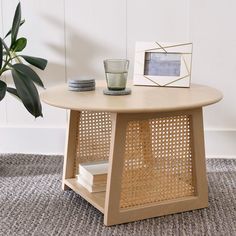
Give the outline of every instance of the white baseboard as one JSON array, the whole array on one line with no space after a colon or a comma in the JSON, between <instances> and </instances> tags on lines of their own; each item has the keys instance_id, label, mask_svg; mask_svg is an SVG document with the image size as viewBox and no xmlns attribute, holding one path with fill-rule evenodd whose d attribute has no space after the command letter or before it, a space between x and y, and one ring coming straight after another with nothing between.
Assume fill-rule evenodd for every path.
<instances>
[{"instance_id":1,"label":"white baseboard","mask_svg":"<svg viewBox=\"0 0 236 236\"><path fill-rule=\"evenodd\" d=\"M206 156L209 158L236 158L236 130L206 130L205 133L205 144Z\"/></svg>"},{"instance_id":2,"label":"white baseboard","mask_svg":"<svg viewBox=\"0 0 236 236\"><path fill-rule=\"evenodd\" d=\"M54 128L48 127L0 127L0 153L14 153L37 154L53 154L57 155L57 154L61 155L64 153L65 141L65 127L52 127Z\"/></svg>"},{"instance_id":3,"label":"white baseboard","mask_svg":"<svg viewBox=\"0 0 236 236\"><path fill-rule=\"evenodd\" d=\"M207 155L206 158L209 159L215 159L213 158L222 159L236 159L236 155Z\"/></svg>"},{"instance_id":4,"label":"white baseboard","mask_svg":"<svg viewBox=\"0 0 236 236\"><path fill-rule=\"evenodd\" d=\"M36 154L58 154L63 155L64 151L65 143L65 127L24 127L0 127L0 153L29 153ZM236 158L236 131L232 130L206 130L205 133L205 142L206 156L209 158Z\"/></svg>"}]
</instances>

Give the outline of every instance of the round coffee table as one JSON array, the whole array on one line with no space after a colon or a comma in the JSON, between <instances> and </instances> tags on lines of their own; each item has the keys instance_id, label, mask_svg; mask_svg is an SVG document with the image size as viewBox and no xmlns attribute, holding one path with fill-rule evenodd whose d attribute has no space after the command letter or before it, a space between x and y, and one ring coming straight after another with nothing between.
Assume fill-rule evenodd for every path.
<instances>
[{"instance_id":1,"label":"round coffee table","mask_svg":"<svg viewBox=\"0 0 236 236\"><path fill-rule=\"evenodd\" d=\"M41 97L44 102L50 105L70 110L69 116L63 174L63 190L71 188L104 214L104 225L111 225L196 209L207 207L208 199L205 158L202 107L218 102L222 99L222 95L218 90L205 86L192 84L191 88L171 88L130 86L133 94L125 96L107 96L102 93L106 83L98 81L96 91L84 92L69 92L66 84L51 88L42 93ZM109 160L109 165L106 192L90 193L76 181L79 163L94 162L92 161Z\"/></svg>"}]
</instances>

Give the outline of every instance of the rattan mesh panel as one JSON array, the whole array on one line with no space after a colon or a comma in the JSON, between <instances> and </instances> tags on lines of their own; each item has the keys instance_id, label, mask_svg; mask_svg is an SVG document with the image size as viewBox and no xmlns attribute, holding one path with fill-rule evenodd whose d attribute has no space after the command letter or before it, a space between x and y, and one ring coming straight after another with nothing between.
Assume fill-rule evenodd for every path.
<instances>
[{"instance_id":1,"label":"rattan mesh panel","mask_svg":"<svg viewBox=\"0 0 236 236\"><path fill-rule=\"evenodd\" d=\"M101 160L108 160L109 158L110 141L111 135L111 127L110 114L105 112L98 112L82 111L81 114L78 125L79 132L77 132L78 137L77 138L77 151L76 172L78 175L78 163L82 163Z\"/></svg>"},{"instance_id":2,"label":"rattan mesh panel","mask_svg":"<svg viewBox=\"0 0 236 236\"><path fill-rule=\"evenodd\" d=\"M191 117L186 115L181 116L167 117L162 118L129 122L126 132L125 163L123 167L120 208L126 208L139 206L152 203L194 195L194 190L192 172L191 134L190 130L191 122Z\"/></svg>"}]
</instances>

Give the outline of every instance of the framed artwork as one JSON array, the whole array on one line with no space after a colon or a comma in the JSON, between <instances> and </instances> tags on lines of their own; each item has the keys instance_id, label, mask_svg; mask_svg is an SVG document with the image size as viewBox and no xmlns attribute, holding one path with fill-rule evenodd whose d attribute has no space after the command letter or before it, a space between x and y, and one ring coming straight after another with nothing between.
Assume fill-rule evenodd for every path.
<instances>
[{"instance_id":1,"label":"framed artwork","mask_svg":"<svg viewBox=\"0 0 236 236\"><path fill-rule=\"evenodd\" d=\"M163 87L190 87L191 70L192 54L192 43L180 43L146 42L137 42L136 45L135 55L134 72L134 77L133 81L134 85L158 86Z\"/></svg>"}]
</instances>

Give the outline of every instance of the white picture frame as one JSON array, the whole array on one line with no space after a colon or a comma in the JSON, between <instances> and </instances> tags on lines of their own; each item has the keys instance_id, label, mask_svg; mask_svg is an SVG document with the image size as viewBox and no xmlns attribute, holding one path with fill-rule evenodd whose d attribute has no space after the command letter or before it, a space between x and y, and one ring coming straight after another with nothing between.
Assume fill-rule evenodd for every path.
<instances>
[{"instance_id":1,"label":"white picture frame","mask_svg":"<svg viewBox=\"0 0 236 236\"><path fill-rule=\"evenodd\" d=\"M134 72L133 84L136 85L150 86L169 87L190 87L191 76L192 58L192 43L176 43L154 42L137 42L135 51Z\"/></svg>"}]
</instances>

